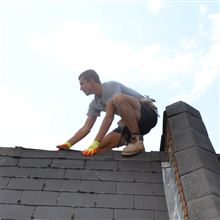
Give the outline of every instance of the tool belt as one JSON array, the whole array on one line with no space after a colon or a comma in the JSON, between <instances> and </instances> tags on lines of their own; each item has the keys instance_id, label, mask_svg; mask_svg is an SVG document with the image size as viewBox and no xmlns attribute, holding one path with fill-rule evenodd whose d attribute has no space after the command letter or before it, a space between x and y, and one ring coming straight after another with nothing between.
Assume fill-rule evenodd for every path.
<instances>
[{"instance_id":1,"label":"tool belt","mask_svg":"<svg viewBox=\"0 0 220 220\"><path fill-rule=\"evenodd\" d=\"M156 105L152 102L155 102L155 100L151 98L150 97L145 95L145 98L142 98L140 101L148 106L151 110L156 111L154 112L158 115L156 116L159 116L158 111Z\"/></svg>"}]
</instances>

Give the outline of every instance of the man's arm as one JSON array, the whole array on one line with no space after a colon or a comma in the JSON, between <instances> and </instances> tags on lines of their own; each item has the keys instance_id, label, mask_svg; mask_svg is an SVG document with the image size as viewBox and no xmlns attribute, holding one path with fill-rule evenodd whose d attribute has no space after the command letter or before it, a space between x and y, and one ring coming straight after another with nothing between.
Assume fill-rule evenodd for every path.
<instances>
[{"instance_id":1,"label":"man's arm","mask_svg":"<svg viewBox=\"0 0 220 220\"><path fill-rule=\"evenodd\" d=\"M96 136L95 140L93 142L90 146L90 147L86 149L82 152L84 156L91 156L95 154L96 153L99 146L105 135L109 129L111 125L114 118L115 108L112 102L113 101L109 101L106 105L106 114L103 120L98 133Z\"/></svg>"},{"instance_id":2,"label":"man's arm","mask_svg":"<svg viewBox=\"0 0 220 220\"><path fill-rule=\"evenodd\" d=\"M99 130L96 136L95 140L99 141L100 142L101 142L108 131L113 121L115 112L115 108L113 104L112 100L108 102L107 101L106 108L106 114L103 120Z\"/></svg>"},{"instance_id":3,"label":"man's arm","mask_svg":"<svg viewBox=\"0 0 220 220\"><path fill-rule=\"evenodd\" d=\"M88 135L88 134L93 126L97 118L98 117L88 116L83 126L83 127L80 128L66 143L61 145L58 145L57 148L62 149L68 149L73 145L80 141L82 139L87 135Z\"/></svg>"},{"instance_id":4,"label":"man's arm","mask_svg":"<svg viewBox=\"0 0 220 220\"><path fill-rule=\"evenodd\" d=\"M78 142L82 139L89 133L95 122L97 117L89 116L88 116L82 128L81 128L75 133L73 137L68 140L68 142L69 142L73 145Z\"/></svg>"}]
</instances>

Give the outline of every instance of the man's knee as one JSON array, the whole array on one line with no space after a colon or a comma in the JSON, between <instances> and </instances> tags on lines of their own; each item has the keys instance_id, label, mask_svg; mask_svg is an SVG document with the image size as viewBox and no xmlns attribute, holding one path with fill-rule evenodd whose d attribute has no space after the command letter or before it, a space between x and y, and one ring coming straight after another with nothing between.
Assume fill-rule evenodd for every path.
<instances>
[{"instance_id":1,"label":"man's knee","mask_svg":"<svg viewBox=\"0 0 220 220\"><path fill-rule=\"evenodd\" d=\"M124 104L129 105L127 104L131 104L131 105L137 102L139 102L138 99L137 99L134 97L129 96L124 94L116 94L112 99L113 103L115 106L119 106Z\"/></svg>"},{"instance_id":2,"label":"man's knee","mask_svg":"<svg viewBox=\"0 0 220 220\"><path fill-rule=\"evenodd\" d=\"M116 108L124 107L128 106L132 106L134 110L135 109L140 109L140 103L138 99L137 98L122 94L118 94L116 95L112 98L113 104Z\"/></svg>"}]
</instances>

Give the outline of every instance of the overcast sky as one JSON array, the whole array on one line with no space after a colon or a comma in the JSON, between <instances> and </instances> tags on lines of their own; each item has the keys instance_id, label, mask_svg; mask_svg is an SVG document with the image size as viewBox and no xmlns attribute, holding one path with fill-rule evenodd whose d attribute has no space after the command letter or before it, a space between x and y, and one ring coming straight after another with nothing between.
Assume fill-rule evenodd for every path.
<instances>
[{"instance_id":1,"label":"overcast sky","mask_svg":"<svg viewBox=\"0 0 220 220\"><path fill-rule=\"evenodd\" d=\"M216 151L220 154L219 135L219 81L220 69L219 65L220 49L219 43L220 23L219 1L165 1L160 0L144 1L82 1L64 0L60 1L46 0L5 0L0 2L0 98L1 102L0 113L0 146L11 147L18 146L56 150L55 146L68 140L84 123L89 103L93 97L84 95L79 88L78 75L83 71L91 68L97 71L102 81L117 80L143 94L149 95L155 99L161 116L156 127L145 137L146 151L158 151L162 132L163 114L165 107L177 101L184 101L199 110L205 123L211 141ZM72 148L79 150L87 148L95 137L104 114L101 115L92 131L86 138ZM111 129L115 128L118 117L116 117Z\"/></svg>"}]
</instances>

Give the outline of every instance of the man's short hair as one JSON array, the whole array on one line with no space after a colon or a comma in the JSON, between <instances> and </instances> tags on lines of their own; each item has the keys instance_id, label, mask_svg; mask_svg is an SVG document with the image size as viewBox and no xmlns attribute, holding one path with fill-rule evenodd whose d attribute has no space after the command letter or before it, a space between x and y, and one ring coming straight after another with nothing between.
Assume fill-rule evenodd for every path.
<instances>
[{"instance_id":1,"label":"man's short hair","mask_svg":"<svg viewBox=\"0 0 220 220\"><path fill-rule=\"evenodd\" d=\"M101 82L99 76L94 70L90 69L88 70L87 70L81 73L78 78L79 80L82 79L86 80L87 81L94 80L96 82L101 84Z\"/></svg>"}]
</instances>

